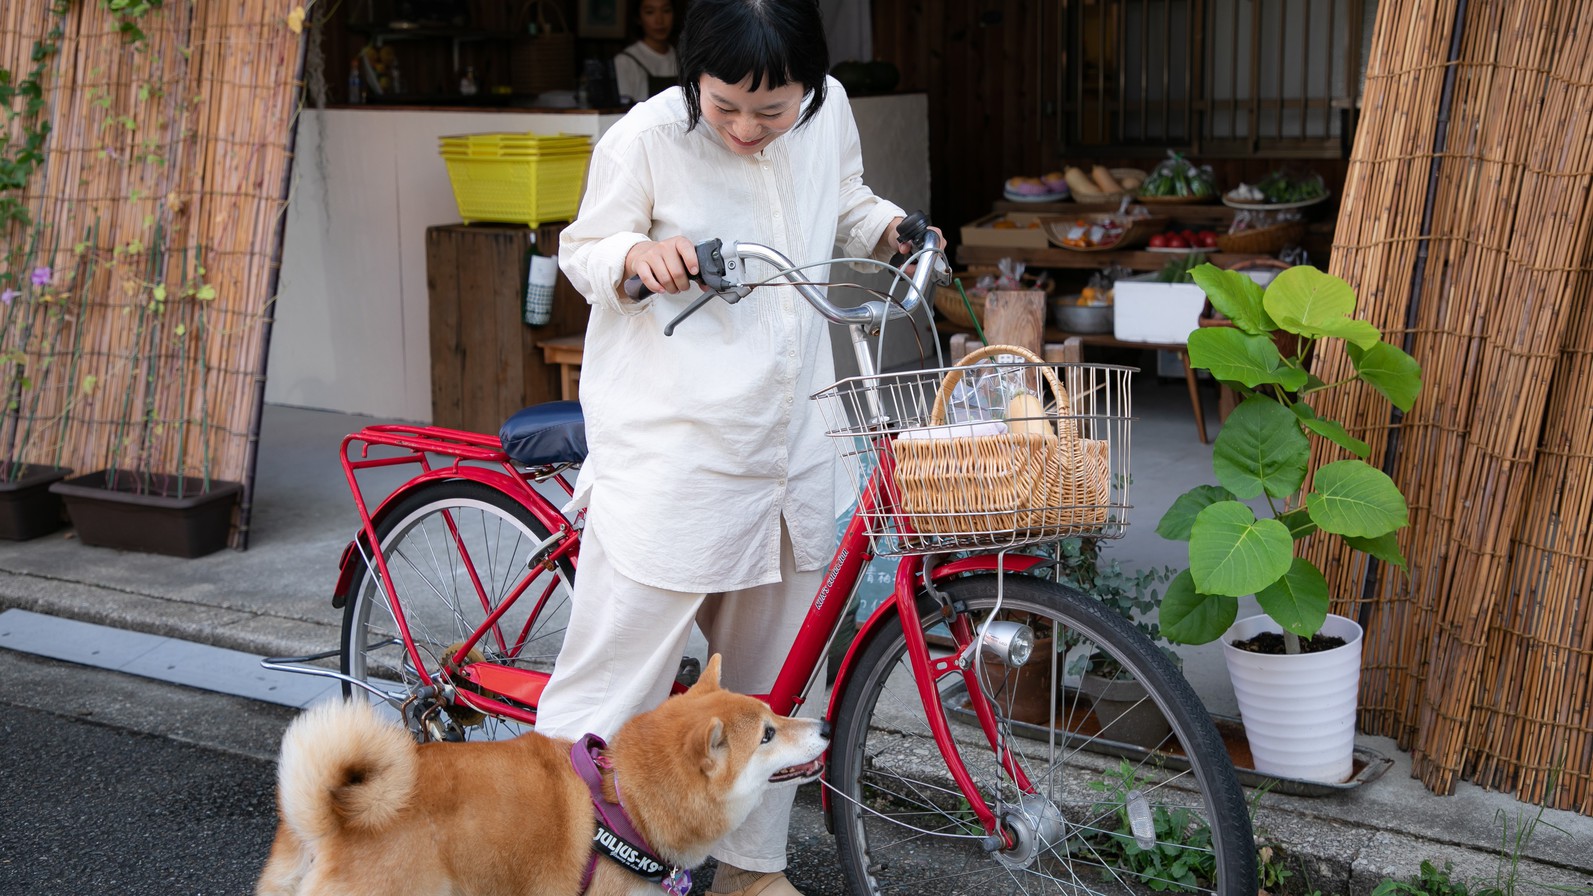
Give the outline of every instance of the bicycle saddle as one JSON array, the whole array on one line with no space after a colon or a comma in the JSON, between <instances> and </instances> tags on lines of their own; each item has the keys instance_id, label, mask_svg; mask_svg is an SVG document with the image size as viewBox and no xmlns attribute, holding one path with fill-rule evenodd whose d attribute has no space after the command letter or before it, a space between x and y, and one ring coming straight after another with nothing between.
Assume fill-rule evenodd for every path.
<instances>
[{"instance_id":1,"label":"bicycle saddle","mask_svg":"<svg viewBox=\"0 0 1593 896\"><path fill-rule=\"evenodd\" d=\"M578 464L585 460L587 452L583 413L578 402L570 400L549 402L528 407L512 415L500 428L500 440L505 452L516 463L525 466L535 466L565 463Z\"/></svg>"}]
</instances>

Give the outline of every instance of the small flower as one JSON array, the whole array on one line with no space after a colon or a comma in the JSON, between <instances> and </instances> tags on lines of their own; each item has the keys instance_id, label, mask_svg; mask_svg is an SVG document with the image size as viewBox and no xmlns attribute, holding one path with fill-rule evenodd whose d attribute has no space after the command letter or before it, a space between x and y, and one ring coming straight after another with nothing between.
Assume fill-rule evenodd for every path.
<instances>
[{"instance_id":1,"label":"small flower","mask_svg":"<svg viewBox=\"0 0 1593 896\"><path fill-rule=\"evenodd\" d=\"M34 269L31 277L31 281L34 286L41 288L47 286L50 282L53 276L53 272L51 268L47 266L42 266Z\"/></svg>"},{"instance_id":2,"label":"small flower","mask_svg":"<svg viewBox=\"0 0 1593 896\"><path fill-rule=\"evenodd\" d=\"M19 295L18 291L14 289L7 289L0 293L0 303L9 307Z\"/></svg>"}]
</instances>

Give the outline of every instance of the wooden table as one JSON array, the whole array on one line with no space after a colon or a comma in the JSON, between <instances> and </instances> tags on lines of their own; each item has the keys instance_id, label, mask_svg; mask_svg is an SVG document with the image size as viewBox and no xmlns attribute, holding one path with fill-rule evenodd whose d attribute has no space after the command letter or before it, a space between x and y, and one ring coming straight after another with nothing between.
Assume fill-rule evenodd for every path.
<instances>
[{"instance_id":1,"label":"wooden table","mask_svg":"<svg viewBox=\"0 0 1593 896\"><path fill-rule=\"evenodd\" d=\"M565 400L578 400L579 374L584 352L584 333L536 342L537 346L542 349L544 363L558 366L560 374L561 398Z\"/></svg>"}]
</instances>

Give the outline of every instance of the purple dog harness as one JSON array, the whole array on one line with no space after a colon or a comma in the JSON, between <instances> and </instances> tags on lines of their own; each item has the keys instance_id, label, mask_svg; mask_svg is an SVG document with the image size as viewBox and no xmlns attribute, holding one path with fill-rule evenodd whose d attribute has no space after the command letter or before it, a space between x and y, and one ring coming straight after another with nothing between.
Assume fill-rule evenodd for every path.
<instances>
[{"instance_id":1,"label":"purple dog harness","mask_svg":"<svg viewBox=\"0 0 1593 896\"><path fill-rule=\"evenodd\" d=\"M595 871L599 854L606 856L628 871L658 885L670 896L688 896L693 881L688 869L669 867L655 855L629 819L621 803L611 803L604 796L600 770L612 767L604 752L607 746L603 739L594 734L588 734L571 746L570 757L572 765L580 777L587 783L596 815L596 828L592 842L593 850L581 882L581 892L585 894ZM617 777L614 790L619 798Z\"/></svg>"}]
</instances>

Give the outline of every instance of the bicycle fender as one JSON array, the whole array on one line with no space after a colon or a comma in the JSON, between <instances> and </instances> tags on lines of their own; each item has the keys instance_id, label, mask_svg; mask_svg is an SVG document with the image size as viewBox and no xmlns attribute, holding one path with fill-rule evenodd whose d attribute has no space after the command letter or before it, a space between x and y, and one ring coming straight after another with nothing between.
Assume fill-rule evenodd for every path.
<instances>
[{"instance_id":1,"label":"bicycle fender","mask_svg":"<svg viewBox=\"0 0 1593 896\"><path fill-rule=\"evenodd\" d=\"M897 616L897 607L893 592L892 598L881 603L859 629L843 659L833 686L824 719L834 727L841 697L845 692L856 658L879 632ZM931 581L939 582L972 572L995 572L999 569L1010 573L1023 573L1054 563L1049 558L1025 554L1007 554L1003 560L1000 556L985 554L958 559L936 566L931 573ZM830 792L828 788L821 788L821 801L827 828L831 825L829 810L830 806Z\"/></svg>"},{"instance_id":2,"label":"bicycle fender","mask_svg":"<svg viewBox=\"0 0 1593 896\"><path fill-rule=\"evenodd\" d=\"M469 480L479 482L507 495L513 495L517 487L514 480L506 473L486 467L450 466L419 474L404 483L383 499L371 515L373 527L384 517L389 508L420 487L442 480ZM339 561L339 569L331 600L332 607L340 609L345 605L347 596L365 567L365 557L369 555L369 543L365 532L361 528L345 547ZM568 525L568 520L561 516L550 520L540 507L527 505L527 509L552 532Z\"/></svg>"}]
</instances>

